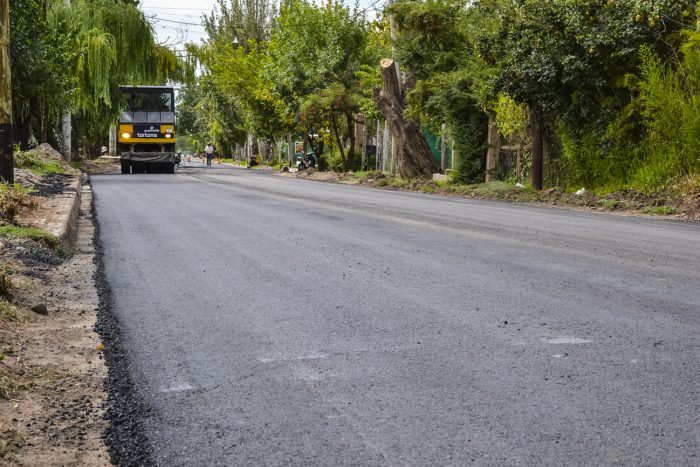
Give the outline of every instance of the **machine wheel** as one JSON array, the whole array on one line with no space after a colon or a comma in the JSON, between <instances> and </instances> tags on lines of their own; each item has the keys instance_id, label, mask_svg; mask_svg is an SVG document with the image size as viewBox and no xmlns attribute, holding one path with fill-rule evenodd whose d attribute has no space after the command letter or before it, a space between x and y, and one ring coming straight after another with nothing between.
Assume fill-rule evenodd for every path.
<instances>
[{"instance_id":1,"label":"machine wheel","mask_svg":"<svg viewBox=\"0 0 700 467\"><path fill-rule=\"evenodd\" d=\"M121 160L121 173L124 174L129 174L130 172L130 161L128 160Z\"/></svg>"},{"instance_id":2,"label":"machine wheel","mask_svg":"<svg viewBox=\"0 0 700 467\"><path fill-rule=\"evenodd\" d=\"M165 163L163 172L169 174L174 174L175 172L175 164L173 163Z\"/></svg>"}]
</instances>

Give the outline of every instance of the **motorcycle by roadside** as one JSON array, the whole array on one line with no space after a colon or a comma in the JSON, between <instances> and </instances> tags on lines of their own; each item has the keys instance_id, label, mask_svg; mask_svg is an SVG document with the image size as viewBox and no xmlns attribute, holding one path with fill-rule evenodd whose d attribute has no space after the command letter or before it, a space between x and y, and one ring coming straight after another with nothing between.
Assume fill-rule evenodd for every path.
<instances>
[{"instance_id":1,"label":"motorcycle by roadside","mask_svg":"<svg viewBox=\"0 0 700 467\"><path fill-rule=\"evenodd\" d=\"M317 159L314 152L309 152L303 155L297 156L296 164L298 171L304 171L310 168L315 168L317 163Z\"/></svg>"}]
</instances>

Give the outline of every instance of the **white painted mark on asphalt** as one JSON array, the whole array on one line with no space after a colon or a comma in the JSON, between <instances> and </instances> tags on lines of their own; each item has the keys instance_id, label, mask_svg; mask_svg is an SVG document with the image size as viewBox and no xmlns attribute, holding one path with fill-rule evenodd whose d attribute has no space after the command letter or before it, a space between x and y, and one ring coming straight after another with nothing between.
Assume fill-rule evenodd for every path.
<instances>
[{"instance_id":1,"label":"white painted mark on asphalt","mask_svg":"<svg viewBox=\"0 0 700 467\"><path fill-rule=\"evenodd\" d=\"M329 357L329 354L322 353L313 354L303 355L302 356L296 355L282 356L277 358L271 357L259 357L259 361L263 363L269 363L279 361L290 361L311 360L320 359Z\"/></svg>"},{"instance_id":2,"label":"white painted mark on asphalt","mask_svg":"<svg viewBox=\"0 0 700 467\"><path fill-rule=\"evenodd\" d=\"M187 383L181 383L179 384L174 384L174 385L162 388L160 390L161 393L167 393L180 392L192 390L195 388L193 386Z\"/></svg>"},{"instance_id":3,"label":"white painted mark on asphalt","mask_svg":"<svg viewBox=\"0 0 700 467\"><path fill-rule=\"evenodd\" d=\"M581 344L592 343L592 340L573 337L559 337L555 338L542 338L542 343L553 344Z\"/></svg>"}]
</instances>

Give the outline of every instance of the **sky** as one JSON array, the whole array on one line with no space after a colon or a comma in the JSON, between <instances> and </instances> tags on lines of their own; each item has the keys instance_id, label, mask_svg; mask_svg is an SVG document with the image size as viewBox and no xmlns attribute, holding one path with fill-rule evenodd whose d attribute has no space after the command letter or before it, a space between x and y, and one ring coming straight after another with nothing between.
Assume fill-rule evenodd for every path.
<instances>
[{"instance_id":1,"label":"sky","mask_svg":"<svg viewBox=\"0 0 700 467\"><path fill-rule=\"evenodd\" d=\"M206 35L201 19L203 15L212 12L217 4L216 0L199 0L195 1L189 0L141 0L141 8L154 26L157 36L158 42L166 44L176 49L182 49L186 42L192 42L199 43Z\"/></svg>"},{"instance_id":2,"label":"sky","mask_svg":"<svg viewBox=\"0 0 700 467\"><path fill-rule=\"evenodd\" d=\"M205 38L206 34L202 25L202 15L210 13L217 4L216 0L141 0L141 8L154 26L159 43L166 44L172 48L182 50L186 42L198 43ZM361 8L371 7L368 11L368 16L372 16L374 8L381 8L386 0L359 0ZM345 4L352 5L355 0L346 0Z\"/></svg>"}]
</instances>

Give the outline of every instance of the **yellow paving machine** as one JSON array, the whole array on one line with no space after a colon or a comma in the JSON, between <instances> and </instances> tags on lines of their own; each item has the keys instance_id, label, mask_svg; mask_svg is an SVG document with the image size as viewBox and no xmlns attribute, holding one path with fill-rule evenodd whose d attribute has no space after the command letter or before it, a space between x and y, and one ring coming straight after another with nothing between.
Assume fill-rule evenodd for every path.
<instances>
[{"instance_id":1,"label":"yellow paving machine","mask_svg":"<svg viewBox=\"0 0 700 467\"><path fill-rule=\"evenodd\" d=\"M135 173L174 173L179 162L175 147L176 139L175 108L174 89L169 86L120 86L122 101L127 108L120 114L118 129L118 153L120 158L122 174Z\"/></svg>"}]
</instances>

